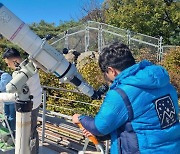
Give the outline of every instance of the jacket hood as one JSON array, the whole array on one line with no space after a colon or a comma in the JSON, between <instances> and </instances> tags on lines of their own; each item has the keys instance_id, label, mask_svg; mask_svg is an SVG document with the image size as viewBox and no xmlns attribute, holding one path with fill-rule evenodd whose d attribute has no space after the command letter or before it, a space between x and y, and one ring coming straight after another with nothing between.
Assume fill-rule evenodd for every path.
<instances>
[{"instance_id":1,"label":"jacket hood","mask_svg":"<svg viewBox=\"0 0 180 154\"><path fill-rule=\"evenodd\" d=\"M116 77L111 87L115 87L116 85L120 83L123 84L130 85L141 88L150 89L160 88L166 86L169 82L170 81L169 76L167 72L163 67L159 65L155 65L150 62L146 60L144 60L128 68L123 71L117 76Z\"/></svg>"}]
</instances>

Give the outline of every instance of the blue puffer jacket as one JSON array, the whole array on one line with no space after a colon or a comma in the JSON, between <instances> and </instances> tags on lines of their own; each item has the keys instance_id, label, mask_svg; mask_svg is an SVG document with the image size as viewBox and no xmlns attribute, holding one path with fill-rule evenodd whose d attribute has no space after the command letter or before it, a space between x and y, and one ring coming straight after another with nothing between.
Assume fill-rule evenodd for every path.
<instances>
[{"instance_id":1,"label":"blue puffer jacket","mask_svg":"<svg viewBox=\"0 0 180 154\"><path fill-rule=\"evenodd\" d=\"M98 136L102 136L110 134L111 138L111 154L118 154L123 153L134 154L138 153L147 154L163 154L167 153L172 154L180 154L180 125L178 117L178 100L176 91L173 86L169 82L169 77L167 72L160 66L155 65L145 60L137 64L136 64L120 73L115 79L109 90L103 103L98 113L94 118L86 116L82 116L80 121L85 128L94 134ZM127 103L123 100L120 94L118 93L117 88L121 89L125 92L129 99L130 104L127 108Z\"/></svg>"}]
</instances>

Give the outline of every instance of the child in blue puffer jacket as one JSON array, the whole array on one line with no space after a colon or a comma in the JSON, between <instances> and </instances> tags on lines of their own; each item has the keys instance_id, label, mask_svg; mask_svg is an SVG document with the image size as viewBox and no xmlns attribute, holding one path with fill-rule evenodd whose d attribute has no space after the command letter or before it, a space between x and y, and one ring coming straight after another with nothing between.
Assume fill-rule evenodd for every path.
<instances>
[{"instance_id":1,"label":"child in blue puffer jacket","mask_svg":"<svg viewBox=\"0 0 180 154\"><path fill-rule=\"evenodd\" d=\"M131 154L136 154L140 153L145 154L163 154L167 153L176 154L180 154L180 125L178 116L179 112L178 107L178 99L176 90L170 83L169 75L165 69L161 66L155 65L148 61L144 60L136 64L134 59L128 47L121 43L116 42L107 47L104 48L100 54L99 59L99 65L106 78L111 85L109 89L98 113L94 118L87 116L77 114L73 115L73 123L81 123L85 129L83 132L86 136L92 134L96 136L110 136L111 142L111 153L114 154L126 153Z\"/></svg>"}]
</instances>

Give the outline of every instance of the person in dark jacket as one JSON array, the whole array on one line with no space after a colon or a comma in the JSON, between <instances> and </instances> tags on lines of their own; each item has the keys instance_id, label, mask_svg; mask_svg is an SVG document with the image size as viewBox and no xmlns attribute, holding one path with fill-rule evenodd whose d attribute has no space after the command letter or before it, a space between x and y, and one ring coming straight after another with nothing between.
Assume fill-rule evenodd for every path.
<instances>
[{"instance_id":1,"label":"person in dark jacket","mask_svg":"<svg viewBox=\"0 0 180 154\"><path fill-rule=\"evenodd\" d=\"M98 113L94 118L89 116L81 115L77 114L73 115L73 124L81 123L84 128L84 135L88 136L92 134L96 136L110 136L111 140L111 153L114 154L126 153L131 154L136 154L140 153L145 154L163 154L167 153L176 154L180 154L180 126L178 114L179 114L178 105L178 99L176 89L171 85L168 73L162 66L153 64L146 60L136 63L128 47L121 43L116 42L107 47L104 48L100 54L99 59L99 65L105 76L111 84L109 89Z\"/></svg>"}]
</instances>

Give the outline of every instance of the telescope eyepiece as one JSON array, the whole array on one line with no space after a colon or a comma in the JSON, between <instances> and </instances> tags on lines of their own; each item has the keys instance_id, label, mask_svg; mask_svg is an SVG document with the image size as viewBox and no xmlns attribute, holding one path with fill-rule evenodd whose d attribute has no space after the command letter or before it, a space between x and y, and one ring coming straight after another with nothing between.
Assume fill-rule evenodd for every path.
<instances>
[{"instance_id":1,"label":"telescope eyepiece","mask_svg":"<svg viewBox=\"0 0 180 154\"><path fill-rule=\"evenodd\" d=\"M109 90L109 86L106 84L102 84L104 85L100 86L98 90L96 92L95 90L93 96L90 97L94 100L98 100L102 99L102 95L103 95Z\"/></svg>"}]
</instances>

